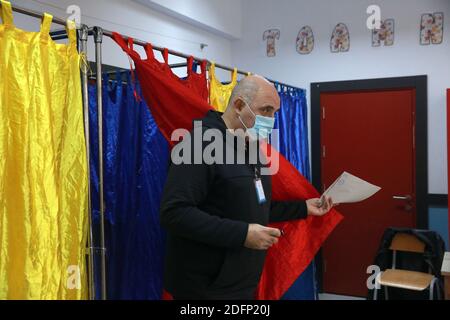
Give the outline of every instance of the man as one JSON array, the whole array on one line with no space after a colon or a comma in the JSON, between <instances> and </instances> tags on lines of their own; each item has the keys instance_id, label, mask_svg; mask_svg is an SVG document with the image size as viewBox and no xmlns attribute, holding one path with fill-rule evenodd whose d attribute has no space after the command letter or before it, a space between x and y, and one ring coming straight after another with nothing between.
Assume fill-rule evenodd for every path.
<instances>
[{"instance_id":1,"label":"man","mask_svg":"<svg viewBox=\"0 0 450 320\"><path fill-rule=\"evenodd\" d=\"M275 113L280 109L280 99L273 85L265 79L258 76L249 76L241 81L234 90L225 114L210 111L202 121L202 126L194 126L190 139L183 140L174 150L184 150L182 156L187 156L188 161L171 165L162 200L160 216L162 226L168 230L164 283L166 290L179 300L204 299L254 299L254 294L261 275L267 250L276 243L282 235L282 230L266 227L270 222L286 221L305 218L309 215L321 216L330 211L333 206L332 200L328 198L321 204L318 198L306 201L276 202L271 200L272 191L270 175L261 175L264 165L260 158L255 162L251 162L250 145L257 138L267 138L273 128ZM207 161L195 162L194 158L204 154L209 144L203 141L199 149L195 147L195 135L204 135L211 129L218 130L223 147L224 161ZM231 153L234 161L230 163L225 161ZM238 146L243 140L245 147L242 151ZM244 159L244 162L238 162L237 158Z\"/></svg>"}]
</instances>

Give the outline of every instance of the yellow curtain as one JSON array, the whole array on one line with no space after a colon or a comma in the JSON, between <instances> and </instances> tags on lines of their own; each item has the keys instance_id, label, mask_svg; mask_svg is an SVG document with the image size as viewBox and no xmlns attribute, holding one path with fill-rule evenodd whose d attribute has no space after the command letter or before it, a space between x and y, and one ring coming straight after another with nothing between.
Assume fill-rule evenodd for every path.
<instances>
[{"instance_id":1,"label":"yellow curtain","mask_svg":"<svg viewBox=\"0 0 450 320\"><path fill-rule=\"evenodd\" d=\"M49 35L52 16L47 14L43 19L40 32L27 32L14 27L11 3L1 0L0 55L0 299L87 299L85 256L87 221L87 170L79 64L80 58L76 46L76 30L73 23L68 22L69 44L56 44Z\"/></svg>"},{"instance_id":2,"label":"yellow curtain","mask_svg":"<svg viewBox=\"0 0 450 320\"><path fill-rule=\"evenodd\" d=\"M233 90L237 84L237 71L236 67L232 73L232 79L229 84L223 85L217 78L215 72L215 63L212 63L209 69L210 87L210 103L216 110L224 113L226 109Z\"/></svg>"}]
</instances>

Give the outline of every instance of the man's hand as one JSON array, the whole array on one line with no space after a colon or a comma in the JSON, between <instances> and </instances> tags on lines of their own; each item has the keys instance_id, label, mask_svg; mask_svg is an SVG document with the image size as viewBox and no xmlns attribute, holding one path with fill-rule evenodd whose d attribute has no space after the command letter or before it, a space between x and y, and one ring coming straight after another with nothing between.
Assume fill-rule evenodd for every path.
<instances>
[{"instance_id":1,"label":"man's hand","mask_svg":"<svg viewBox=\"0 0 450 320\"><path fill-rule=\"evenodd\" d=\"M261 250L268 250L272 245L277 243L278 239L281 235L281 230L277 229L265 227L261 225L255 224L250 224L248 230L247 237L244 246L250 249Z\"/></svg>"},{"instance_id":2,"label":"man's hand","mask_svg":"<svg viewBox=\"0 0 450 320\"><path fill-rule=\"evenodd\" d=\"M319 198L311 199L306 201L308 211L308 215L317 216L322 216L326 214L334 207L338 205L339 204L333 204L333 200L329 197L325 197L325 200L322 206L320 206L320 200Z\"/></svg>"}]
</instances>

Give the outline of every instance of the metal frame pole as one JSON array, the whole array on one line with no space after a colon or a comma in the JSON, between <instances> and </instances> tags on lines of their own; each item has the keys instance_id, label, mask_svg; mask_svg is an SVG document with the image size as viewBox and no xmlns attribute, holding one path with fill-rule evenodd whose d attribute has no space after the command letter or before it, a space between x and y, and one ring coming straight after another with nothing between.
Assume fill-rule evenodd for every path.
<instances>
[{"instance_id":1,"label":"metal frame pole","mask_svg":"<svg viewBox=\"0 0 450 320\"><path fill-rule=\"evenodd\" d=\"M90 140L89 117L89 104L88 81L88 65L82 65L82 87L83 95L84 117L84 123L86 146L86 152L88 180L88 249L87 255L88 261L88 275L89 297L90 300L94 300L95 298L94 260L93 235L91 200L90 173ZM81 54L84 56L83 63L88 63L87 56L88 28L86 25L82 25L79 31L79 45Z\"/></svg>"},{"instance_id":2,"label":"metal frame pole","mask_svg":"<svg viewBox=\"0 0 450 320\"><path fill-rule=\"evenodd\" d=\"M29 16L39 19L41 19L45 16L44 15L43 13L28 9L12 5L12 10L15 12ZM53 23L61 25L65 27L66 25L67 27L67 22L63 19L57 17L53 17L52 22Z\"/></svg>"},{"instance_id":3,"label":"metal frame pole","mask_svg":"<svg viewBox=\"0 0 450 320\"><path fill-rule=\"evenodd\" d=\"M191 55L172 50L168 50L168 53L175 56L188 59ZM234 68L220 64L216 63L214 67L228 71L233 72ZM286 87L297 88L297 87L284 83L266 78L269 81L275 84L278 84ZM134 45L146 46L148 42L138 39L134 38ZM103 29L103 35L112 38L113 36L113 31ZM209 66L213 63L208 60L196 57L193 57L195 61L200 62L206 60ZM237 68L237 73L246 76L252 73L238 69ZM153 50L163 52L164 48L157 46L152 46ZM128 40L129 36L123 36L124 40ZM175 67L178 65L174 65Z\"/></svg>"},{"instance_id":4,"label":"metal frame pole","mask_svg":"<svg viewBox=\"0 0 450 320\"><path fill-rule=\"evenodd\" d=\"M100 273L101 279L101 300L107 300L106 285L106 254L105 241L104 218L104 214L105 210L104 205L103 158L103 112L102 89L102 51L103 29L99 27L94 27L93 30L95 45L96 62L97 84L98 129L99 141L99 189L100 211L100 239L101 261L100 263L101 267Z\"/></svg>"},{"instance_id":5,"label":"metal frame pole","mask_svg":"<svg viewBox=\"0 0 450 320\"><path fill-rule=\"evenodd\" d=\"M44 16L42 13L27 9L15 6L12 6L13 11L30 16L37 18L41 18ZM169 50L169 54L180 57L184 58L188 58L190 55L178 52L173 50ZM66 22L65 20L55 17L53 19L53 23L61 25L66 26ZM234 68L219 64L216 63L216 68L218 68L229 71L233 71ZM288 87L296 88L297 87L274 80L268 79L268 81ZM102 29L102 35L112 37L112 31ZM138 45L145 46L147 42L135 38L135 44ZM236 70L239 74L246 75L250 73L242 70ZM163 51L163 48L156 46L153 47L154 50ZM199 61L205 60L195 57L194 56L194 60ZM60 39L58 35L56 39ZM210 65L211 63L209 60L208 62Z\"/></svg>"}]
</instances>

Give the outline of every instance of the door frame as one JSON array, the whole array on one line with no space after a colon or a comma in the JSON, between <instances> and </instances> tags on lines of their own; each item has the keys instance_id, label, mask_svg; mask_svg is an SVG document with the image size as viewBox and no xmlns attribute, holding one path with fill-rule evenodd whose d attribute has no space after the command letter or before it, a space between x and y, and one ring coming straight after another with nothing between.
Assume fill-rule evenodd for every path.
<instances>
[{"instance_id":1,"label":"door frame","mask_svg":"<svg viewBox=\"0 0 450 320\"><path fill-rule=\"evenodd\" d=\"M353 91L382 90L415 88L416 92L415 142L416 150L415 158L416 170L416 227L420 229L428 229L428 117L427 109L428 107L428 83L426 75L404 77L384 78L344 81L320 82L311 83L311 126L312 178L314 187L318 190L321 190L322 183L321 164L321 112L320 97L322 93ZM317 279L319 286L319 291L323 292L322 249L316 258L317 266Z\"/></svg>"}]
</instances>

